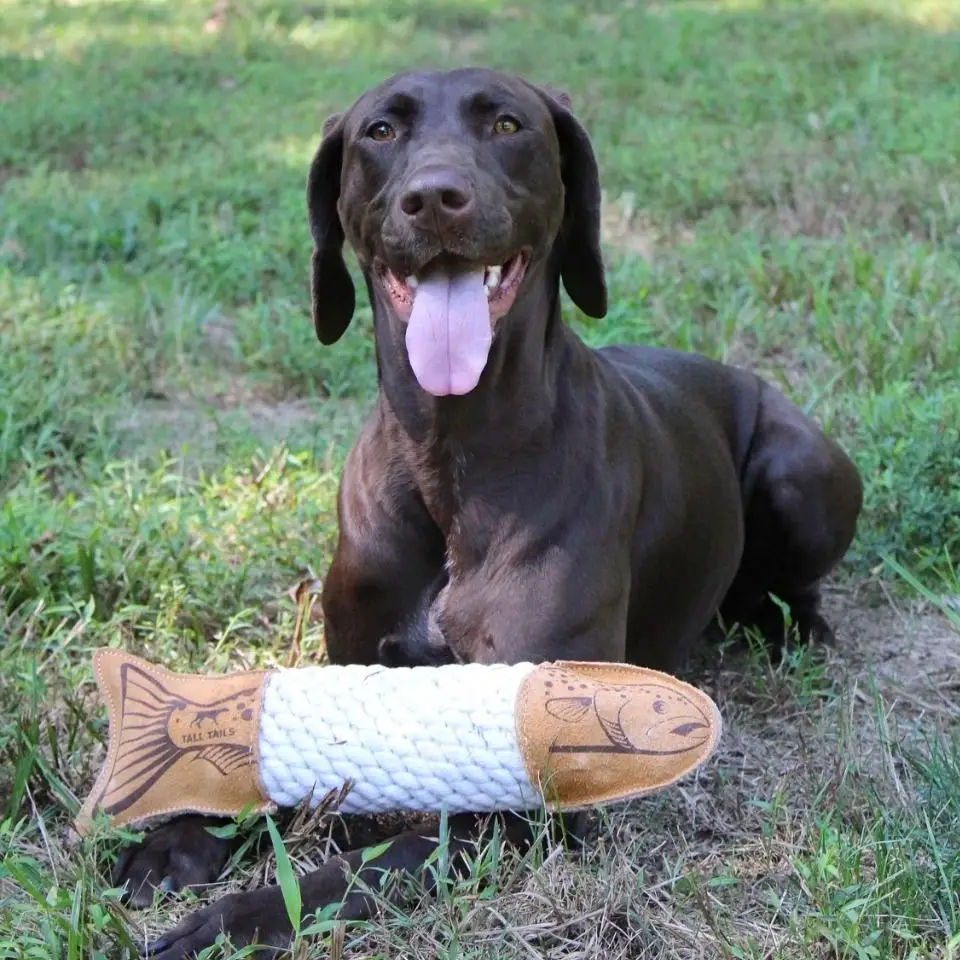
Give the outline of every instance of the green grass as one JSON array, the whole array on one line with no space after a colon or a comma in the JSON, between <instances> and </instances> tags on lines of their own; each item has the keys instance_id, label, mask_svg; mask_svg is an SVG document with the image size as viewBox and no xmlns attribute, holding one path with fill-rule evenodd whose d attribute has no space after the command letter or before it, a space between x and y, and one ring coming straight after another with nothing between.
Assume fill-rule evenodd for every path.
<instances>
[{"instance_id":1,"label":"green grass","mask_svg":"<svg viewBox=\"0 0 960 960\"><path fill-rule=\"evenodd\" d=\"M803 657L772 669L756 654L719 668L732 752L696 779L699 815L673 792L602 819L599 840L583 863L553 856L533 881L529 865L485 852L468 882L404 917L333 934L333 948L368 956L524 956L548 949L622 951L634 936L665 944L665 956L695 956L697 942L722 957L928 957L960 954L957 712L949 674L960 646L960 198L960 4L951 0L690 0L509 3L505 0L234 0L220 17L213 1L0 0L0 758L0 954L36 957L115 956L137 923L106 890L105 859L118 840L109 833L74 851L63 831L96 772L106 721L94 702L88 656L98 645L119 645L182 667L217 670L287 661L297 610L289 589L324 572L334 538L337 471L375 388L368 308L334 349L321 349L309 323L305 176L323 118L393 71L413 65L491 64L567 90L595 142L605 193L612 310L604 322L568 315L590 342L641 341L706 352L767 374L843 441L862 469L867 489L863 525L835 584L834 619L842 640L840 660ZM772 736L797 764L760 771ZM322 630L309 620L300 647L307 657L323 656ZM896 667L864 701L865 683L888 653ZM163 927L173 914L158 908L149 921ZM231 878L250 876L247 860L233 865Z\"/></svg>"}]
</instances>

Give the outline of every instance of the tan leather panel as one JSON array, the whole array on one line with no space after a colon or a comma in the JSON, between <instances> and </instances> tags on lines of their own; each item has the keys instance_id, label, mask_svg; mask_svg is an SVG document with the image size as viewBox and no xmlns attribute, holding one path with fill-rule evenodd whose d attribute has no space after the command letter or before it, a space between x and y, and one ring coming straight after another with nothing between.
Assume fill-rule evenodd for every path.
<instances>
[{"instance_id":1,"label":"tan leather panel","mask_svg":"<svg viewBox=\"0 0 960 960\"><path fill-rule=\"evenodd\" d=\"M719 712L710 696L666 673L622 664L561 662L539 665L522 684L517 699L517 729L519 746L531 781L540 788L550 809L573 809L628 799L663 789L702 764L714 751L723 725Z\"/></svg>"},{"instance_id":2,"label":"tan leather panel","mask_svg":"<svg viewBox=\"0 0 960 960\"><path fill-rule=\"evenodd\" d=\"M266 672L240 672L218 676L175 674L117 650L98 650L93 659L96 681L109 713L109 752L100 774L77 819L76 830L83 834L98 807L108 814L116 826L181 812L235 815L248 808L252 812L272 808L259 788L257 749L260 711Z\"/></svg>"}]
</instances>

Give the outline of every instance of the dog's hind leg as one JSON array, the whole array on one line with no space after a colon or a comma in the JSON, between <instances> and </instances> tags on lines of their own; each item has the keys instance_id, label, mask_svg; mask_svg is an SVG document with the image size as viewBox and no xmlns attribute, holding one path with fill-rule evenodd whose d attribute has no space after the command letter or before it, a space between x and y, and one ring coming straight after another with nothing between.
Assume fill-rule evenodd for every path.
<instances>
[{"instance_id":1,"label":"dog's hind leg","mask_svg":"<svg viewBox=\"0 0 960 960\"><path fill-rule=\"evenodd\" d=\"M835 441L781 393L767 384L763 385L757 422L743 478L746 532L744 552L739 570L720 607L720 617L728 627L734 623L760 630L779 657L788 638L782 607L771 598L771 593L785 605L802 642L832 642L832 631L820 612L820 584L842 559L853 539L862 502L862 482L854 464Z\"/></svg>"}]
</instances>

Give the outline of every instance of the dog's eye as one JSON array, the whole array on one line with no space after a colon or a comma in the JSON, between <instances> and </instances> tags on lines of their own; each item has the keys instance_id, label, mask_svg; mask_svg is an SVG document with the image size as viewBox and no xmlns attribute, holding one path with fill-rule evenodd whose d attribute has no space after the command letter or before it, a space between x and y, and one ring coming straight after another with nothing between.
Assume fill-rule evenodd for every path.
<instances>
[{"instance_id":1,"label":"dog's eye","mask_svg":"<svg viewBox=\"0 0 960 960\"><path fill-rule=\"evenodd\" d=\"M376 121L369 126L367 130L367 135L369 138L379 142L386 142L395 139L396 135L394 128L385 121Z\"/></svg>"},{"instance_id":2,"label":"dog's eye","mask_svg":"<svg viewBox=\"0 0 960 960\"><path fill-rule=\"evenodd\" d=\"M504 135L515 134L521 129L519 121L513 117L505 114L497 119L493 127L493 132L498 135Z\"/></svg>"}]
</instances>

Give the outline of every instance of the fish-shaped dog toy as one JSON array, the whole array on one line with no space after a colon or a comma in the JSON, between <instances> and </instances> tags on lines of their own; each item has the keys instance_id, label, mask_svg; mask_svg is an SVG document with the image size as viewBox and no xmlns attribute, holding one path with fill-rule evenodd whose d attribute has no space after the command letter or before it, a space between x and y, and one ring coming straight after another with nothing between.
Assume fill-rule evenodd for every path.
<instances>
[{"instance_id":1,"label":"fish-shaped dog toy","mask_svg":"<svg viewBox=\"0 0 960 960\"><path fill-rule=\"evenodd\" d=\"M84 833L98 811L118 825L189 812L229 816L315 802L350 783L339 808L342 812L371 814L389 811L448 812L585 808L660 791L701 766L715 750L722 727L719 711L708 695L668 674L623 664L566 662L507 665L453 664L439 667L317 666L211 676L173 673L118 650L99 650L93 657L98 688L108 708L109 740L106 761L78 816L76 827Z\"/></svg>"}]
</instances>

